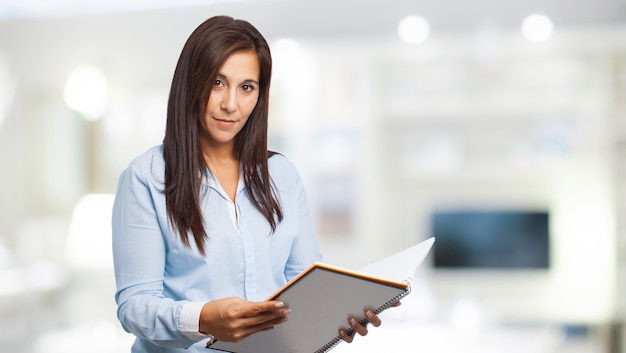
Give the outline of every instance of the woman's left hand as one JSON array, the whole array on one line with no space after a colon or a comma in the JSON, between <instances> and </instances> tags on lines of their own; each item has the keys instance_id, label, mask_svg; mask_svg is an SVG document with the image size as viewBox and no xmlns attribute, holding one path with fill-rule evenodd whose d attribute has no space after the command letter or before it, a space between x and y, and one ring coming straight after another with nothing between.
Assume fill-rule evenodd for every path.
<instances>
[{"instance_id":1,"label":"woman's left hand","mask_svg":"<svg viewBox=\"0 0 626 353\"><path fill-rule=\"evenodd\" d=\"M348 317L348 323L351 329L349 335L348 329L344 328L339 328L339 334L342 339L350 344L352 342L356 333L362 336L366 336L368 332L367 325L371 324L375 327L380 326L382 322L378 315L376 315L372 309L366 309L364 313L367 323L362 325L357 318L353 317ZM398 307L402 302L398 302L391 307Z\"/></svg>"}]
</instances>

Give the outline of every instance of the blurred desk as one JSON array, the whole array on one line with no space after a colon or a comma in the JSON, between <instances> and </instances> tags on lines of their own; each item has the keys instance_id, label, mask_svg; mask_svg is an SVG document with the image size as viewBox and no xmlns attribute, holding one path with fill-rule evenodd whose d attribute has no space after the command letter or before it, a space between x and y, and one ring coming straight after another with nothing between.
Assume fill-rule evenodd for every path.
<instances>
[{"instance_id":1,"label":"blurred desk","mask_svg":"<svg viewBox=\"0 0 626 353\"><path fill-rule=\"evenodd\" d=\"M21 267L11 267L0 269L0 351L7 352L26 352L30 341L40 332L44 331L54 317L53 309L57 294L65 288L67 282L65 274L58 266L44 262Z\"/></svg>"},{"instance_id":2,"label":"blurred desk","mask_svg":"<svg viewBox=\"0 0 626 353\"><path fill-rule=\"evenodd\" d=\"M335 348L334 353L380 353L384 352L407 353L423 352L436 353L538 353L602 353L607 352L607 344L600 336L590 335L583 337L567 338L560 326L546 325L491 327L485 327L480 331L469 334L456 331L445 325L434 323L423 323L395 322L383 319L383 325L377 328L370 328L369 333L366 337L356 337L354 342L350 344L341 344Z\"/></svg>"}]
</instances>

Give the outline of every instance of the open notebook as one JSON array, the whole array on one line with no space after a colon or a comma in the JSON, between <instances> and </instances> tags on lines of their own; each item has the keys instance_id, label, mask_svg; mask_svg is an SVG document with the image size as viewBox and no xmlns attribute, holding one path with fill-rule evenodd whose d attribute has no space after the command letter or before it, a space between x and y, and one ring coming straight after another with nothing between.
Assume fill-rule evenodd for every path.
<instances>
[{"instance_id":1,"label":"open notebook","mask_svg":"<svg viewBox=\"0 0 626 353\"><path fill-rule=\"evenodd\" d=\"M358 271L354 271L319 263L314 264L289 282L267 300L281 300L291 308L287 323L274 326L274 330L258 332L236 343L216 341L208 345L207 348L236 353L325 353L342 341L338 334L338 328L347 326L348 315L360 318L362 323L366 323L363 313L365 308L372 308L377 314L388 308L405 296L409 294L411 277L428 253L434 242L434 237L364 268Z\"/></svg>"}]
</instances>

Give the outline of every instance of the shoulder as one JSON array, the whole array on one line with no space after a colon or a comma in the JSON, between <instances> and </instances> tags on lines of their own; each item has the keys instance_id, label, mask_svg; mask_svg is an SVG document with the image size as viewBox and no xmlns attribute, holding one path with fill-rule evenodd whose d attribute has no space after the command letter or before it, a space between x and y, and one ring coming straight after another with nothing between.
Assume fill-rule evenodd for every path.
<instances>
[{"instance_id":1,"label":"shoulder","mask_svg":"<svg viewBox=\"0 0 626 353\"><path fill-rule=\"evenodd\" d=\"M164 166L163 149L163 145L158 145L150 148L141 154L136 157L129 163L129 168L148 169L146 168L152 169L155 167L160 167Z\"/></svg>"},{"instance_id":2,"label":"shoulder","mask_svg":"<svg viewBox=\"0 0 626 353\"><path fill-rule=\"evenodd\" d=\"M277 153L268 158L268 166L270 175L275 185L280 188L289 188L301 183L299 173L296 167L288 158L281 154Z\"/></svg>"},{"instance_id":3,"label":"shoulder","mask_svg":"<svg viewBox=\"0 0 626 353\"><path fill-rule=\"evenodd\" d=\"M157 179L162 181L164 174L164 169L163 146L159 145L150 148L134 158L123 172L123 174L128 176L132 175L140 178L149 180L153 182Z\"/></svg>"}]
</instances>

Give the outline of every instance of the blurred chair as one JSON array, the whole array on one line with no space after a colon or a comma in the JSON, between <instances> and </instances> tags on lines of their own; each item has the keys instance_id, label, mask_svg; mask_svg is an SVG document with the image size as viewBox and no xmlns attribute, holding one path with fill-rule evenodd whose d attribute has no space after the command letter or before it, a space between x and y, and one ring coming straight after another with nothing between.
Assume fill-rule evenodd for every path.
<instances>
[{"instance_id":1,"label":"blurred chair","mask_svg":"<svg viewBox=\"0 0 626 353\"><path fill-rule=\"evenodd\" d=\"M87 351L107 353L128 352L133 338L121 329L116 317L116 306L114 300L115 285L111 247L111 216L114 194L87 194L80 198L74 208L71 219L65 248L68 283L59 301L59 314L63 319L63 324L59 329L40 336L35 346L34 353L75 353Z\"/></svg>"},{"instance_id":2,"label":"blurred chair","mask_svg":"<svg viewBox=\"0 0 626 353\"><path fill-rule=\"evenodd\" d=\"M54 217L39 217L24 219L16 229L11 242L4 243L5 236L0 235L0 352L29 352L33 337L38 335L51 327L56 318L56 305L57 299L67 283L62 264L59 244L63 243L67 233L67 220Z\"/></svg>"},{"instance_id":3,"label":"blurred chair","mask_svg":"<svg viewBox=\"0 0 626 353\"><path fill-rule=\"evenodd\" d=\"M68 265L80 271L101 270L111 272L113 267L111 251L111 215L114 198L114 194L87 194L79 199L74 208L70 224L66 252Z\"/></svg>"}]
</instances>

